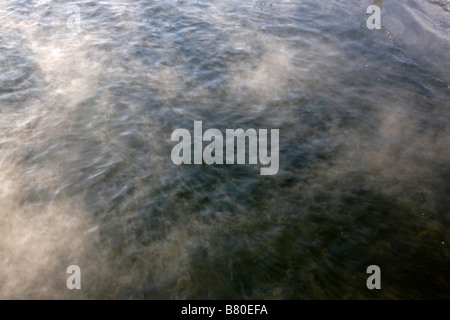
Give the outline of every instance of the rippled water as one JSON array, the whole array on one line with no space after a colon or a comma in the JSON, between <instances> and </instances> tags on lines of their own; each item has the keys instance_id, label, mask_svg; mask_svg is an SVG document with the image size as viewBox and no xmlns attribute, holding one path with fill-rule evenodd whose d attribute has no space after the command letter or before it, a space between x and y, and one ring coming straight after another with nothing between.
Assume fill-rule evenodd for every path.
<instances>
[{"instance_id":1,"label":"rippled water","mask_svg":"<svg viewBox=\"0 0 450 320\"><path fill-rule=\"evenodd\" d=\"M449 298L450 118L448 69L430 67L386 25L379 31L365 28L369 1L134 1L37 1L11 0L0 3L0 298L165 298L256 299ZM256 165L174 165L171 160L171 134L177 127L192 130L194 120L201 120L205 128L280 128L280 170L275 176L261 176ZM382 270L382 289L370 291L366 286L366 268L374 263ZM66 267L73 264L81 267L82 290L66 289ZM450 53L444 49L439 56L448 58Z\"/></svg>"}]
</instances>

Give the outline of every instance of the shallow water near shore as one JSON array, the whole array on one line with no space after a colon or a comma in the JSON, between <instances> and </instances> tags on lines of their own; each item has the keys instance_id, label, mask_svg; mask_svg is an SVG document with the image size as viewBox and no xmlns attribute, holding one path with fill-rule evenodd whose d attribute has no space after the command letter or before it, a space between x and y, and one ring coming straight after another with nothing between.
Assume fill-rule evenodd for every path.
<instances>
[{"instance_id":1,"label":"shallow water near shore","mask_svg":"<svg viewBox=\"0 0 450 320\"><path fill-rule=\"evenodd\" d=\"M407 24L390 24L389 17L381 30L369 30L366 25L368 1L211 1L36 1L10 0L0 3L0 298L125 299L407 299L450 298L449 252L450 192L450 83L444 61L450 61L449 50L435 51L449 44L440 36L446 26L413 26L423 34L432 34L443 43L426 57L427 50L408 39ZM203 122L203 129L280 129L280 169L275 176L261 176L259 165L173 165L171 133L179 127L192 131L196 120ZM66 289L66 267L78 264L82 272L81 290ZM382 290L367 290L367 266L378 265L382 273ZM423 1L444 14L450 14L445 8ZM384 1L383 8L394 8L392 2Z\"/></svg>"}]
</instances>

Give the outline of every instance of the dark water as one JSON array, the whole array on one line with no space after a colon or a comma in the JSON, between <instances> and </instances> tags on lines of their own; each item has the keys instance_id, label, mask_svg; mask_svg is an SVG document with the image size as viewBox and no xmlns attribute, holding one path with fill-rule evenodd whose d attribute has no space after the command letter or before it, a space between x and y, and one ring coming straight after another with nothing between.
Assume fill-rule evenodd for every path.
<instances>
[{"instance_id":1,"label":"dark water","mask_svg":"<svg viewBox=\"0 0 450 320\"><path fill-rule=\"evenodd\" d=\"M14 1L2 1L0 8L0 297L4 298L233 299L273 299L450 298L449 245L450 180L449 69L429 67L413 47L405 45L386 24L381 31L366 29L366 10L371 1L112 1ZM280 130L280 170L275 176L261 176L256 165L174 165L171 160L171 134L177 127L192 130L194 120L202 120L204 128L260 128ZM66 289L66 267L73 264L81 267L82 290ZM382 290L368 290L366 268L374 264L382 268ZM450 62L448 50L437 53ZM81 20L75 19L78 7Z\"/></svg>"}]
</instances>

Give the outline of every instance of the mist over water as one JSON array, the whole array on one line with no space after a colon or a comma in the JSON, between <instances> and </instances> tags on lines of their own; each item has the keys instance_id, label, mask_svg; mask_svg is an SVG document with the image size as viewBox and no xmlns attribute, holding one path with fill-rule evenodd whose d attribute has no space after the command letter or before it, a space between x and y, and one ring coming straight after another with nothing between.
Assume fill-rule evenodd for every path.
<instances>
[{"instance_id":1,"label":"mist over water","mask_svg":"<svg viewBox=\"0 0 450 320\"><path fill-rule=\"evenodd\" d=\"M0 9L0 298L65 299L367 299L449 298L450 147L449 69L435 67L450 61L449 51L435 52L440 58L433 64L409 41L406 23L401 29L384 24L382 30L366 29L366 10L371 1L166 1L15 1L2 1ZM261 176L257 165L173 165L171 133L179 127L192 131L195 120L203 121L203 129L280 129L280 169L275 176ZM382 290L366 289L366 267L378 264L382 273ZM66 289L66 267L74 264L81 267L81 290ZM73 18L74 8L80 8L80 22ZM448 15L446 8L422 1ZM384 8L395 5L384 0Z\"/></svg>"}]
</instances>

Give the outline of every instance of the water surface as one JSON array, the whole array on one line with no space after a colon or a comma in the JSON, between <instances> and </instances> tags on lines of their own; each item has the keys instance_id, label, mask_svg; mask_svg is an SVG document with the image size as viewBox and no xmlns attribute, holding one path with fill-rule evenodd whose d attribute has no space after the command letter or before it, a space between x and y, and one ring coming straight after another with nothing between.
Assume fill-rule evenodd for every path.
<instances>
[{"instance_id":1,"label":"water surface","mask_svg":"<svg viewBox=\"0 0 450 320\"><path fill-rule=\"evenodd\" d=\"M0 3L0 298L193 299L369 299L450 298L449 258L450 158L450 83L444 61L450 61L443 24L432 29L392 2L383 1L382 30L366 29L366 10L371 1L143 1L40 1L8 0ZM193 130L193 121L202 120L205 129L280 129L280 170L276 176L261 176L256 165L174 165L171 161L171 133L178 128ZM389 7L400 12L399 21L422 34L434 34L440 45L428 50L391 19ZM382 290L371 291L366 288L367 266L379 265L382 272ZM82 290L68 290L66 268L74 263L82 269ZM400 5L417 11L417 3L449 16L450 12L424 0Z\"/></svg>"}]
</instances>

